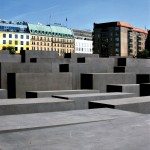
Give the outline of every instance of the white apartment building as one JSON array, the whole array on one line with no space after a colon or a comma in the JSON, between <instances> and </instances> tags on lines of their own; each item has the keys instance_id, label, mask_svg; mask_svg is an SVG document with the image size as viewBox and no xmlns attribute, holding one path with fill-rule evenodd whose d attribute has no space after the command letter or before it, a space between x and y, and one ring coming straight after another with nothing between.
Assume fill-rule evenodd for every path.
<instances>
[{"instance_id":1,"label":"white apartment building","mask_svg":"<svg viewBox=\"0 0 150 150\"><path fill-rule=\"evenodd\" d=\"M74 34L75 38L75 53L76 53L92 54L93 52L93 45L92 36L92 32L88 31L81 30L77 30L73 29Z\"/></svg>"}]
</instances>

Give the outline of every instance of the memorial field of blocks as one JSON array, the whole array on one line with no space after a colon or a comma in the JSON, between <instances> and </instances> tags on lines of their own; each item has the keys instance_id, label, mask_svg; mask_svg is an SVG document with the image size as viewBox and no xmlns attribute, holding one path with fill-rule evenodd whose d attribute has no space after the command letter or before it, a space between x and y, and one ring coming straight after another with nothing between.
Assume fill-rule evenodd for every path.
<instances>
[{"instance_id":1,"label":"memorial field of blocks","mask_svg":"<svg viewBox=\"0 0 150 150\"><path fill-rule=\"evenodd\" d=\"M132 150L146 150L150 149L150 145L149 141L150 137L150 59L123 58L119 57L101 58L96 54L72 54L68 53L63 56L58 56L58 52L38 51L24 51L19 55L11 55L6 51L1 51L0 54L0 150L57 150L107 150L111 149Z\"/></svg>"}]
</instances>

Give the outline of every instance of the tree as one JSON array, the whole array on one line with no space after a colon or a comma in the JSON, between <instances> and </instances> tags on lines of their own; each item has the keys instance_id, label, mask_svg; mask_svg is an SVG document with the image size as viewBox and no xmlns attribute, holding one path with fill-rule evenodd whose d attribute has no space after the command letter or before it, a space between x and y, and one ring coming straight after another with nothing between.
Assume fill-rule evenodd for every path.
<instances>
[{"instance_id":1,"label":"tree","mask_svg":"<svg viewBox=\"0 0 150 150\"><path fill-rule=\"evenodd\" d=\"M148 58L150 54L148 50L147 49L143 49L145 50L139 51L137 53L137 58Z\"/></svg>"},{"instance_id":2,"label":"tree","mask_svg":"<svg viewBox=\"0 0 150 150\"><path fill-rule=\"evenodd\" d=\"M15 54L16 52L15 47L13 46L4 46L3 45L2 50L9 50L10 55L11 54Z\"/></svg>"},{"instance_id":3,"label":"tree","mask_svg":"<svg viewBox=\"0 0 150 150\"><path fill-rule=\"evenodd\" d=\"M8 47L4 46L3 45L2 50L7 50L7 48Z\"/></svg>"}]
</instances>

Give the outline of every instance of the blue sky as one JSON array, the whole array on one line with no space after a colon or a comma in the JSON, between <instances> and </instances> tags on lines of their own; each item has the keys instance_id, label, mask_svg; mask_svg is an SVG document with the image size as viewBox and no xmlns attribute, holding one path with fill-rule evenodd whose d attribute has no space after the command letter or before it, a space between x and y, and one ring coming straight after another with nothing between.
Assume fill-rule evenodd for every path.
<instances>
[{"instance_id":1,"label":"blue sky","mask_svg":"<svg viewBox=\"0 0 150 150\"><path fill-rule=\"evenodd\" d=\"M26 21L30 23L40 23L44 24L53 23L61 23L62 25L66 25L66 16L67 18L67 25L69 28L80 29L88 29L93 30L93 23L99 23L117 21L123 21L129 23L134 26L140 28L145 28L150 29L150 0L0 0L1 4L0 19L5 19L9 21L12 20L16 22L19 21Z\"/></svg>"}]
</instances>

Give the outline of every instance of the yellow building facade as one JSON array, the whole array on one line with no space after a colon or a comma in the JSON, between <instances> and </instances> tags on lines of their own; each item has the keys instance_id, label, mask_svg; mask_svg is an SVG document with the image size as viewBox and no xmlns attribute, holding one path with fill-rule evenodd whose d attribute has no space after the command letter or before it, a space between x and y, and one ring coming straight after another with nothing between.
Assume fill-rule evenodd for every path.
<instances>
[{"instance_id":1,"label":"yellow building facade","mask_svg":"<svg viewBox=\"0 0 150 150\"><path fill-rule=\"evenodd\" d=\"M21 50L29 50L31 49L30 44L30 38L31 40L30 34L27 30L27 26L23 25L16 25L12 24L0 23L0 50L3 50L5 46L6 47L11 46L15 48L16 52L16 53L20 53Z\"/></svg>"}]
</instances>

